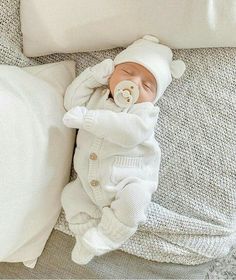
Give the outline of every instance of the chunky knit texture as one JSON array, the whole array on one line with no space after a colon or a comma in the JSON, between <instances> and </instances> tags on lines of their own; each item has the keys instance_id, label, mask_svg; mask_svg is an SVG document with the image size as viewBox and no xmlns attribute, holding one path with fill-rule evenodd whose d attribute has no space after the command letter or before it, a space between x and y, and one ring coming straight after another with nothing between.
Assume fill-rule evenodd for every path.
<instances>
[{"instance_id":1,"label":"chunky knit texture","mask_svg":"<svg viewBox=\"0 0 236 280\"><path fill-rule=\"evenodd\" d=\"M205 49L173 50L175 59L181 59L185 61L187 69L183 78L174 81L159 101L160 113L155 132L156 137L161 146L162 156L159 187L153 197L153 201L149 209L147 222L139 228L135 235L122 246L121 250L149 259L164 262L181 262L187 264L195 264L226 255L233 243L233 234L236 228L235 206L236 180L235 168L236 126L235 115L236 103L235 96L236 80L236 70L235 66L236 56L236 48L213 48ZM93 65L106 58L113 58L123 49L119 48L105 51L85 53L67 54L56 54L32 59L25 57L22 53L22 38L20 30L19 13L19 0L2 0L0 4L0 63L21 66L26 66L53 62L68 59L74 59L77 63L77 75L88 66ZM62 213L55 228L72 235ZM221 275L230 266L225 266L224 260L233 263L233 257L236 251L232 251L231 258L222 258L215 270L221 271ZM76 175L72 169L72 180ZM233 266L229 272L232 276Z\"/></svg>"}]
</instances>

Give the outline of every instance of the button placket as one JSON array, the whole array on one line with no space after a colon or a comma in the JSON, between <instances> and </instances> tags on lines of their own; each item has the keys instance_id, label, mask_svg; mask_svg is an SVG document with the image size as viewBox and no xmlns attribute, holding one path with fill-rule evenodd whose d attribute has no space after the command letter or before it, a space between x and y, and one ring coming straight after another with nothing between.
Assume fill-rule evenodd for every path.
<instances>
[{"instance_id":1,"label":"button placket","mask_svg":"<svg viewBox=\"0 0 236 280\"><path fill-rule=\"evenodd\" d=\"M95 154L94 152L90 154L90 159L92 160L96 160L97 158L96 152Z\"/></svg>"},{"instance_id":2,"label":"button placket","mask_svg":"<svg viewBox=\"0 0 236 280\"><path fill-rule=\"evenodd\" d=\"M92 187L97 186L99 185L99 181L97 180L94 180L90 181L91 186L94 186Z\"/></svg>"},{"instance_id":3,"label":"button placket","mask_svg":"<svg viewBox=\"0 0 236 280\"><path fill-rule=\"evenodd\" d=\"M94 179L90 181L90 185L93 187L97 187L99 185L99 181L96 179ZM97 160L97 154L93 152L91 153L90 154L89 159L93 161L96 160ZM94 167L94 169L98 168L99 167L95 165L97 164L92 164L91 162L90 167Z\"/></svg>"},{"instance_id":4,"label":"button placket","mask_svg":"<svg viewBox=\"0 0 236 280\"><path fill-rule=\"evenodd\" d=\"M89 156L89 164L88 177L88 181L90 185L92 191L94 195L95 201L100 205L104 205L105 202L106 204L106 200L104 196L103 191L100 184L99 179L99 164L98 157L97 155L100 149L103 140L100 138L95 138L94 142L91 147L91 151L92 151Z\"/></svg>"},{"instance_id":5,"label":"button placket","mask_svg":"<svg viewBox=\"0 0 236 280\"><path fill-rule=\"evenodd\" d=\"M98 164L97 157L96 153L92 152L89 157L89 176L91 180L90 181L90 185L93 187L97 187L99 186L98 175Z\"/></svg>"}]
</instances>

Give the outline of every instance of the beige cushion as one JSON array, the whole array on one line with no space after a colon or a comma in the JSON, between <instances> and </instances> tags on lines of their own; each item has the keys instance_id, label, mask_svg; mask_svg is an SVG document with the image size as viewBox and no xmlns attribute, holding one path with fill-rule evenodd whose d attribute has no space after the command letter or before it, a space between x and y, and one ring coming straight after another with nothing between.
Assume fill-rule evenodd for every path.
<instances>
[{"instance_id":1,"label":"beige cushion","mask_svg":"<svg viewBox=\"0 0 236 280\"><path fill-rule=\"evenodd\" d=\"M18 262L36 259L40 255L60 213L61 208L60 197L62 188L68 183L71 167L73 149L75 138L75 130L69 129L63 125L62 118L65 112L63 105L63 96L67 87L75 77L75 61L64 61L56 63L21 68L16 66L0 65L0 184L0 261L9 262Z\"/></svg>"},{"instance_id":2,"label":"beige cushion","mask_svg":"<svg viewBox=\"0 0 236 280\"><path fill-rule=\"evenodd\" d=\"M146 34L152 34L158 36L162 44L167 44L172 48L190 48L236 46L236 36L231 35L236 31L236 1L232 0L211 1L187 0L180 0L176 1L170 0L118 0L101 0L97 1L91 0L21 0L21 27L23 35L23 50L25 55L30 56L37 56L60 52L67 52L89 51L113 48L116 47L125 47L133 41Z\"/></svg>"}]
</instances>

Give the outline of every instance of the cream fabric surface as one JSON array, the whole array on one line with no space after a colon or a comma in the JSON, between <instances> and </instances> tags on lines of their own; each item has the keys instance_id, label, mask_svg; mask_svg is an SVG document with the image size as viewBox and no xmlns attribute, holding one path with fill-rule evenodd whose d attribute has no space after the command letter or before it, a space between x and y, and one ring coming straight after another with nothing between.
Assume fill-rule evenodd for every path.
<instances>
[{"instance_id":1,"label":"cream fabric surface","mask_svg":"<svg viewBox=\"0 0 236 280\"><path fill-rule=\"evenodd\" d=\"M193 216L192 212L195 208L197 202L200 207L200 211L195 210L195 217L217 224L228 225L229 229L234 224L235 202L235 131L235 78L236 74L235 66L236 48L214 48L207 49L174 50L174 59L184 59L187 65L187 71L182 79L173 83L160 100L160 111L159 122L156 128L156 135L161 147L163 154L160 176L161 192L156 194L150 209L148 222L138 231L136 236L122 249L146 258L156 257L154 250L161 245L158 240L165 240L159 237L160 224L156 224L159 213L155 202L188 216ZM87 67L109 57L114 58L116 54L122 50L121 48L105 51L69 54L57 54L29 59L22 52L22 38L20 30L19 13L19 0L2 0L0 14L0 62L12 65L24 66L33 65L71 59L77 62L77 75ZM212 275L217 279L232 278L236 276L235 261L236 250L235 249L226 257L218 258L211 268L208 273L208 280ZM218 220L206 215L201 211L207 208L202 206L213 205L220 213ZM55 227L71 235L64 218L63 211ZM186 192L188 200L183 203L179 197L179 188L187 187ZM71 180L77 177L73 171ZM212 197L212 204L208 202Z\"/></svg>"},{"instance_id":2,"label":"cream fabric surface","mask_svg":"<svg viewBox=\"0 0 236 280\"><path fill-rule=\"evenodd\" d=\"M75 63L71 61L60 62L22 68L16 66L0 65L0 152L1 156L0 161L0 261L15 262L35 260L42 252L46 242L56 222L61 210L60 195L62 189L69 180L75 134L75 130L66 128L61 121L65 111L63 104L63 98L66 88L75 77Z\"/></svg>"},{"instance_id":3,"label":"cream fabric surface","mask_svg":"<svg viewBox=\"0 0 236 280\"><path fill-rule=\"evenodd\" d=\"M90 51L114 48L117 47L125 47L135 40L146 34L156 35L160 40L162 44L168 45L172 48L192 48L215 47L236 47L236 36L233 35L236 29L236 2L232 0L142 0L101 0L97 1L91 0L21 0L21 20L23 36L23 46L24 54L28 56L37 56L60 52L67 52Z\"/></svg>"}]
</instances>

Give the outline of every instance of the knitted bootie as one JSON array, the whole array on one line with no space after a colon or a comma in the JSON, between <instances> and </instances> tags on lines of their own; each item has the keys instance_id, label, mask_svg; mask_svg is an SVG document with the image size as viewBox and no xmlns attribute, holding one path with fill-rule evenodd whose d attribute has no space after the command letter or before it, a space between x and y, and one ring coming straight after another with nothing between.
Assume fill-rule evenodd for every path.
<instances>
[{"instance_id":1,"label":"knitted bootie","mask_svg":"<svg viewBox=\"0 0 236 280\"><path fill-rule=\"evenodd\" d=\"M72 251L71 256L72 261L80 265L84 265L90 262L94 256L94 254L92 253L83 246L81 242L79 237L77 235L76 239L76 243Z\"/></svg>"},{"instance_id":2,"label":"knitted bootie","mask_svg":"<svg viewBox=\"0 0 236 280\"><path fill-rule=\"evenodd\" d=\"M99 232L97 228L90 228L84 235L82 239L82 243L84 248L85 248L89 251L93 252L94 255L98 256L115 249L119 247L120 244L116 244L111 241L110 239L105 236L100 232Z\"/></svg>"},{"instance_id":3,"label":"knitted bootie","mask_svg":"<svg viewBox=\"0 0 236 280\"><path fill-rule=\"evenodd\" d=\"M121 245L123 243L130 237L134 234L138 226L130 227L122 223L115 215L112 209L108 207L104 207L102 211L103 213L102 218L100 222L96 227L92 227L85 232L81 239L82 244L91 252L92 252L97 256L101 255L113 250L118 249Z\"/></svg>"}]
</instances>

